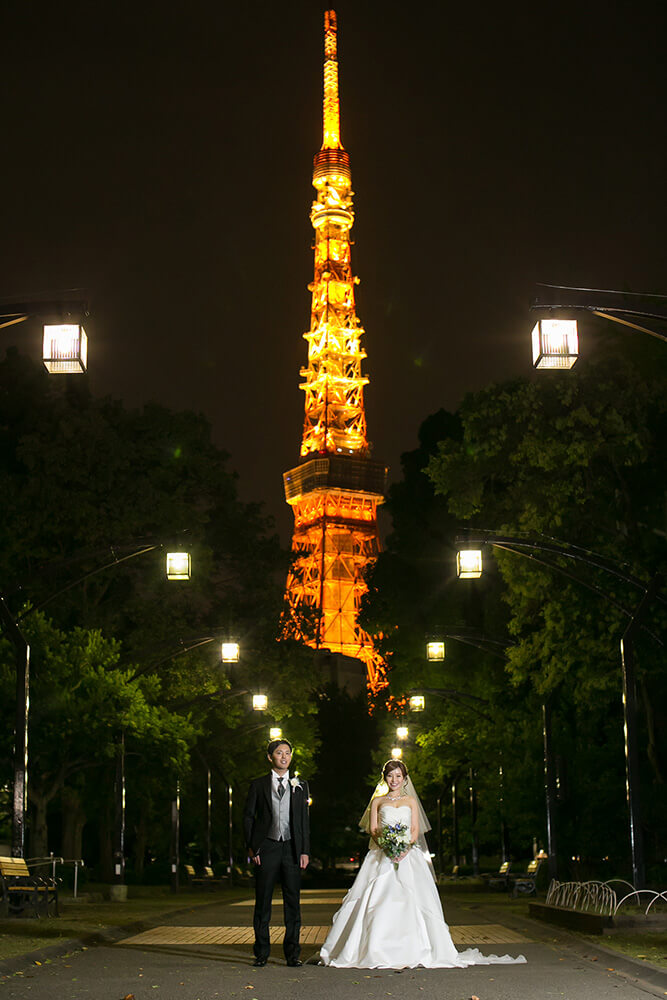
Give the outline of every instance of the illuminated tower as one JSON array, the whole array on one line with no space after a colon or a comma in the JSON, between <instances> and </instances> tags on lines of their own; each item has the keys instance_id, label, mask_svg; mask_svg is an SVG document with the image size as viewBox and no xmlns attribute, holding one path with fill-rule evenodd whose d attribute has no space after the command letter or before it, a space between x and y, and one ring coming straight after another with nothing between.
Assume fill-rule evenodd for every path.
<instances>
[{"instance_id":1,"label":"illuminated tower","mask_svg":"<svg viewBox=\"0 0 667 1000\"><path fill-rule=\"evenodd\" d=\"M300 464L284 474L285 498L293 508L295 520L292 548L296 559L287 580L286 597L289 604L286 632L313 646L357 658L365 663L371 692L376 692L386 684L384 664L369 635L357 625L360 600L367 590L363 574L378 555L377 505L382 503L387 469L370 457L362 389L368 380L361 372L361 361L367 356L360 343L364 332L355 313L354 287L358 280L351 272L350 231L354 221L349 156L340 142L336 13L325 12L325 45L322 149L314 156L313 183L317 193L310 215L315 237L310 330L303 335L308 343L308 365L300 371L306 401ZM311 630L303 625L309 613L315 619Z\"/></svg>"}]
</instances>

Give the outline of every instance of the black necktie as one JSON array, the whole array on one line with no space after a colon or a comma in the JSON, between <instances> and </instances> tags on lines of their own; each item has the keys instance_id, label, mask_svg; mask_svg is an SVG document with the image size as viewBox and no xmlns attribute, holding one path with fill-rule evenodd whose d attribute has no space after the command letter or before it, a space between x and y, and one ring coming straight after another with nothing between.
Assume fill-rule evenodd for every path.
<instances>
[{"instance_id":1,"label":"black necktie","mask_svg":"<svg viewBox=\"0 0 667 1000\"><path fill-rule=\"evenodd\" d=\"M283 796L285 791L285 788L283 784L284 778L279 776L278 780L279 784L278 789L278 794L280 800Z\"/></svg>"}]
</instances>

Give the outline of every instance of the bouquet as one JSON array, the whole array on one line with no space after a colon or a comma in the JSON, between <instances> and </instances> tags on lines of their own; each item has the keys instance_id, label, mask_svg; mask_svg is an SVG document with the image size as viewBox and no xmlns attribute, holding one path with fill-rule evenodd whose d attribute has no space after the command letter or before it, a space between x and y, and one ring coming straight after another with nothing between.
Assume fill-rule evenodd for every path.
<instances>
[{"instance_id":1,"label":"bouquet","mask_svg":"<svg viewBox=\"0 0 667 1000\"><path fill-rule=\"evenodd\" d=\"M403 823L395 823L384 827L377 838L378 845L384 853L393 863L396 870L398 869L398 858L414 845L409 840L409 831L407 826Z\"/></svg>"}]
</instances>

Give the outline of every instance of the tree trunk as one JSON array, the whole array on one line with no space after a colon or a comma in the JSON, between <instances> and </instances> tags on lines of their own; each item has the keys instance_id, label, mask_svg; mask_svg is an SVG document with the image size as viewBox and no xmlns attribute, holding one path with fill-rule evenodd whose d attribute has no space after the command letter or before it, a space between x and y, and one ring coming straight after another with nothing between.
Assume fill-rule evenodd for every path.
<instances>
[{"instance_id":1,"label":"tree trunk","mask_svg":"<svg viewBox=\"0 0 667 1000\"><path fill-rule=\"evenodd\" d=\"M30 799L33 809L32 821L29 832L29 857L48 857L48 834L47 809L49 798L38 793L31 789L30 794Z\"/></svg>"},{"instance_id":2,"label":"tree trunk","mask_svg":"<svg viewBox=\"0 0 667 1000\"><path fill-rule=\"evenodd\" d=\"M67 860L77 860L82 858L82 834L87 819L79 790L74 788L64 787L62 793L63 830L62 837L62 855Z\"/></svg>"},{"instance_id":3,"label":"tree trunk","mask_svg":"<svg viewBox=\"0 0 667 1000\"><path fill-rule=\"evenodd\" d=\"M105 796L106 800L99 819L99 854L100 876L102 881L107 882L113 881L114 868L113 861L113 836L114 828L113 805L113 783L107 779L104 787L109 789L109 794Z\"/></svg>"},{"instance_id":4,"label":"tree trunk","mask_svg":"<svg viewBox=\"0 0 667 1000\"><path fill-rule=\"evenodd\" d=\"M140 809L139 818L135 828L134 867L135 874L138 880L142 882L145 866L145 860L148 838L148 825L147 816L148 810L143 803Z\"/></svg>"}]
</instances>

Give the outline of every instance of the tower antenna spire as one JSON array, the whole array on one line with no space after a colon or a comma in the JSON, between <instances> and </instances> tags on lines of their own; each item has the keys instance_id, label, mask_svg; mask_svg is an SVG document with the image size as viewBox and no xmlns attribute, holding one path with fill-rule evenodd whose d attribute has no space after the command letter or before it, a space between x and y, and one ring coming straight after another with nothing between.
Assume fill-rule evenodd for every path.
<instances>
[{"instance_id":1,"label":"tower antenna spire","mask_svg":"<svg viewBox=\"0 0 667 1000\"><path fill-rule=\"evenodd\" d=\"M323 127L323 138L322 149L343 149L340 137L340 112L338 78L337 43L337 19L335 10L327 10L325 14L325 28L324 51L325 55L324 68Z\"/></svg>"}]
</instances>

